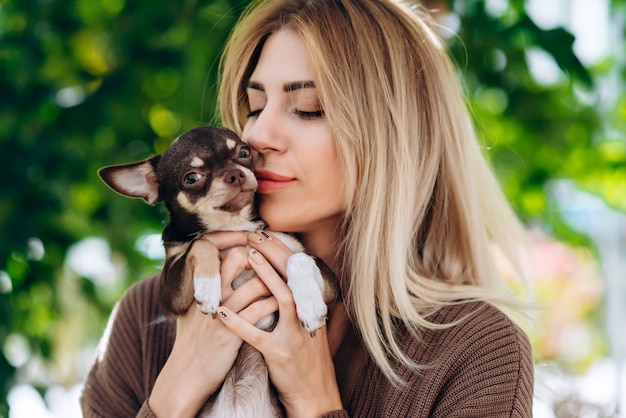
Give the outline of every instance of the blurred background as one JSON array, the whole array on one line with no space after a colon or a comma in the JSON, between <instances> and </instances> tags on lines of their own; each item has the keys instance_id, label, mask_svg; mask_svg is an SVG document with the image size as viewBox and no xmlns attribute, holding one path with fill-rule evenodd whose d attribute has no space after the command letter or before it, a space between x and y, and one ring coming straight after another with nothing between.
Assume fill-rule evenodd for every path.
<instances>
[{"instance_id":1,"label":"blurred background","mask_svg":"<svg viewBox=\"0 0 626 418\"><path fill-rule=\"evenodd\" d=\"M165 210L115 195L98 179L97 170L100 166L137 160L163 151L180 132L202 124L217 123L215 90L218 57L229 31L248 2L237 0L0 0L0 417L79 417L78 393L113 304L134 281L158 271L163 257L159 235L165 219ZM470 107L490 159L506 192L529 231L536 254L527 267L535 273L530 289L541 308L527 329L532 340L536 362L535 417L626 417L626 215L626 61L625 28L626 0L422 0L440 24L467 90Z\"/></svg>"}]
</instances>

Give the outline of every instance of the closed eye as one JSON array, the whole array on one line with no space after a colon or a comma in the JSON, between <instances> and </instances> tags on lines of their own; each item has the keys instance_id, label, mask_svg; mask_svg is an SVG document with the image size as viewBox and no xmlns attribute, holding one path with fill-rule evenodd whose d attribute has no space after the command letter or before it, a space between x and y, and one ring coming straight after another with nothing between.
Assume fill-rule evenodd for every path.
<instances>
[{"instance_id":1,"label":"closed eye","mask_svg":"<svg viewBox=\"0 0 626 418\"><path fill-rule=\"evenodd\" d=\"M296 109L292 112L301 118L306 120L317 119L322 118L325 114L323 110L311 111L304 111Z\"/></svg>"},{"instance_id":2,"label":"closed eye","mask_svg":"<svg viewBox=\"0 0 626 418\"><path fill-rule=\"evenodd\" d=\"M263 109L257 109L249 112L247 116L249 118L258 117L260 114L262 110Z\"/></svg>"},{"instance_id":3,"label":"closed eye","mask_svg":"<svg viewBox=\"0 0 626 418\"><path fill-rule=\"evenodd\" d=\"M292 113L303 119L308 120L318 119L324 117L325 113L323 110L310 111L306 111L294 109ZM257 109L249 112L247 115L248 118L258 117L261 113L263 109Z\"/></svg>"}]
</instances>

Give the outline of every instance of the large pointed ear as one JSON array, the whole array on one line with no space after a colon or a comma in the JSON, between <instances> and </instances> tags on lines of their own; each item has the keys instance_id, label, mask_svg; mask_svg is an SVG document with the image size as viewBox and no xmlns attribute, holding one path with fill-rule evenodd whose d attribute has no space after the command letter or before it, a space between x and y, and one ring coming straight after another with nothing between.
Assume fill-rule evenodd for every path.
<instances>
[{"instance_id":1,"label":"large pointed ear","mask_svg":"<svg viewBox=\"0 0 626 418\"><path fill-rule=\"evenodd\" d=\"M98 173L104 182L115 191L121 194L129 197L142 198L150 204L154 205L160 200L159 195L159 186L155 168L160 158L160 154L148 159L133 163L121 165L108 166L100 169Z\"/></svg>"}]
</instances>

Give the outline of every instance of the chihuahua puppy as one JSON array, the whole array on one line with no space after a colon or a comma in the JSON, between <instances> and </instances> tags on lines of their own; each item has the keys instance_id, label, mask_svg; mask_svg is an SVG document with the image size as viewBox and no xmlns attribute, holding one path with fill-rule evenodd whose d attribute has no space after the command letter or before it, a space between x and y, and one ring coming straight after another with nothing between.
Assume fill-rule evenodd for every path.
<instances>
[{"instance_id":1,"label":"chihuahua puppy","mask_svg":"<svg viewBox=\"0 0 626 418\"><path fill-rule=\"evenodd\" d=\"M256 215L254 200L257 182L252 171L252 150L235 133L225 128L206 126L190 130L176 139L164 153L139 162L105 167L98 171L103 181L116 192L129 197L142 198L151 205L163 200L169 214L169 220L162 234L166 255L159 281L159 303L169 318L185 314L194 301L202 312L214 315L221 301L220 252L209 240L203 239L203 235L215 231L255 231L264 228L264 223ZM245 342L218 395L213 396L202 411L200 416L213 417L282 417L281 408L271 387L266 366L261 354ZM288 285L293 293L298 316L304 327L312 334L324 325L328 309L327 304L332 302L338 293L336 281L327 267L304 253L302 245L291 235L272 233L295 253L288 259L286 272ZM255 325L269 331L275 325L276 317L272 314ZM233 281L232 287L237 288L254 275L249 269Z\"/></svg>"}]
</instances>

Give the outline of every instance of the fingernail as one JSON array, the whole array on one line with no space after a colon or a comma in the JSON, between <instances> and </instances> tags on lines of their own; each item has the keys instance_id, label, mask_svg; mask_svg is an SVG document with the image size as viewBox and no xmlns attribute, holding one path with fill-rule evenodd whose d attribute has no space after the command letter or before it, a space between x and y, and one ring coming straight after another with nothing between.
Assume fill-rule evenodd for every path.
<instances>
[{"instance_id":1,"label":"fingernail","mask_svg":"<svg viewBox=\"0 0 626 418\"><path fill-rule=\"evenodd\" d=\"M259 244L263 242L264 241L263 237L257 234L252 233L248 233L248 238L250 242L254 242Z\"/></svg>"},{"instance_id":2,"label":"fingernail","mask_svg":"<svg viewBox=\"0 0 626 418\"><path fill-rule=\"evenodd\" d=\"M260 253L256 250L252 249L249 252L249 253L251 260L257 264L262 264L264 263L264 259Z\"/></svg>"},{"instance_id":3,"label":"fingernail","mask_svg":"<svg viewBox=\"0 0 626 418\"><path fill-rule=\"evenodd\" d=\"M270 235L265 231L264 230L260 230L259 233L266 239L270 240L272 239Z\"/></svg>"},{"instance_id":4,"label":"fingernail","mask_svg":"<svg viewBox=\"0 0 626 418\"><path fill-rule=\"evenodd\" d=\"M224 310L222 309L218 309L217 312L221 318L225 318L223 319L229 318L229 314Z\"/></svg>"}]
</instances>

